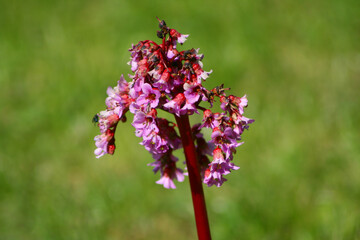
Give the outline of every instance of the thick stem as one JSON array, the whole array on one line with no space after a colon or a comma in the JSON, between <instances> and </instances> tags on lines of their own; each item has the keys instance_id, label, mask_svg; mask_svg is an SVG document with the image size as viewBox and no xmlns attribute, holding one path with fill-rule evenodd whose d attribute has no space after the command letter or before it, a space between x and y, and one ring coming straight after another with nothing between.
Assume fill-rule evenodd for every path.
<instances>
[{"instance_id":1,"label":"thick stem","mask_svg":"<svg viewBox=\"0 0 360 240\"><path fill-rule=\"evenodd\" d=\"M210 240L211 237L208 219L205 201L201 178L199 165L193 138L188 116L187 115L183 115L179 117L175 116L179 129L185 154L187 167L188 171L193 203L196 224L198 236L198 240Z\"/></svg>"}]
</instances>

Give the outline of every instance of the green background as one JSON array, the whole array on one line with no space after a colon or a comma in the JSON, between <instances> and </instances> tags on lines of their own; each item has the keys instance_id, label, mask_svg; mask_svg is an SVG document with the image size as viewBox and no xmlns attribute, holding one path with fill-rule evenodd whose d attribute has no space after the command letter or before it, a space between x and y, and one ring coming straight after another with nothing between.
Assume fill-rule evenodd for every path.
<instances>
[{"instance_id":1,"label":"green background","mask_svg":"<svg viewBox=\"0 0 360 240\"><path fill-rule=\"evenodd\" d=\"M113 0L97 1L10 1L0 0L0 239L8 240L73 239L197 239L188 180L177 184L177 190L167 190L154 183L159 179L146 164L152 161L151 157L139 143L141 139L135 137L130 114L128 122L119 126L116 134L117 149L114 155L96 159L93 153L95 148L93 138L99 131L91 122L92 115L105 108L106 87L115 85L121 74L130 74L128 47L141 40L152 39L156 41L157 16L182 33L191 35L181 49L200 47L200 52L205 54L204 70L214 70L204 86L211 88L222 83L232 88L230 93L240 96L247 94L250 103L244 115L257 120L243 136L245 144L240 147L234 161L241 169L230 174L226 183L221 188L205 187L205 191L213 239L360 239L360 4L358 0L272 1L233 0L229 1L117 1Z\"/></svg>"}]
</instances>

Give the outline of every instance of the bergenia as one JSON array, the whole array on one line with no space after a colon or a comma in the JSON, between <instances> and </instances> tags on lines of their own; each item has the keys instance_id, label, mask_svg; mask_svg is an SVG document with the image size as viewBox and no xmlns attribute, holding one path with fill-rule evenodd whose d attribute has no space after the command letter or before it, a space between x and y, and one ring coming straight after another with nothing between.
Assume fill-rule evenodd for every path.
<instances>
[{"instance_id":1,"label":"bergenia","mask_svg":"<svg viewBox=\"0 0 360 240\"><path fill-rule=\"evenodd\" d=\"M203 55L199 53L199 49L179 50L178 45L184 43L189 35L181 34L174 29L170 29L164 22L159 20L160 29L156 34L163 41L159 43L149 40L141 41L129 49L131 56L129 64L134 75L129 75L131 81L127 82L122 75L115 88L107 88L106 110L99 112L96 117L101 134L95 137L95 156L100 157L106 154L114 154L115 148L115 133L118 123L127 121L126 114L133 114L132 125L135 129L135 135L142 138L141 144L152 154L154 162L147 164L153 167L153 171L160 174L160 178L156 183L161 184L166 188L175 188L174 180L181 182L186 174L179 166L178 158L173 155L174 151L183 147L184 143L183 136L179 136L179 121L186 116L194 114L203 114L202 122L191 127L191 139L196 151L196 157L202 181L209 186L213 185L220 187L226 180L225 176L233 170L240 169L233 162L237 147L241 145L241 136L243 132L254 120L247 118L243 115L248 102L246 96L238 97L224 93L229 89L221 85L208 91L202 84L209 76L212 71L204 71L202 61ZM176 122L158 116L158 111L165 111L175 115ZM204 127L212 130L210 141L206 142L201 131ZM218 98L222 112L212 112L210 109L216 101Z\"/></svg>"}]
</instances>

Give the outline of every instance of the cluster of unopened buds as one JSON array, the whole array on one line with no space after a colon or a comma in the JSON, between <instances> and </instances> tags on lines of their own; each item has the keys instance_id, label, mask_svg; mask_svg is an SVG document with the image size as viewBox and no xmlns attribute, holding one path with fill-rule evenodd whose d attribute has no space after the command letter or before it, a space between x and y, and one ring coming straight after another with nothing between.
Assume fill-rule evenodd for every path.
<instances>
[{"instance_id":1,"label":"cluster of unopened buds","mask_svg":"<svg viewBox=\"0 0 360 240\"><path fill-rule=\"evenodd\" d=\"M202 86L202 81L206 80L211 72L204 71L202 61L203 55L198 53L199 49L193 49L182 51L177 50L177 44L183 44L188 36L180 33L174 29L168 28L164 21L159 21L160 30L156 34L163 41L159 44L150 40L141 41L130 49L131 57L129 64L134 75L128 75L133 81L127 82L122 75L116 87L107 89L106 109L95 115L94 119L100 129L101 134L95 137L95 156L100 157L106 154L113 154L115 150L115 133L118 123L127 121L125 116L128 111L134 115L132 125L135 129L135 135L142 138L141 144L151 153L155 161L149 164L155 173L160 171L161 177L156 183L161 184L166 188L175 188L174 179L180 182L184 180L184 171L177 167L178 158L173 155L173 151L182 147L182 141L176 130L177 125L167 119L158 117L158 111L166 111L177 116L199 114L199 109L203 114L202 123L196 124L192 127L193 139L195 144L203 182L209 186L221 186L225 180L224 176L239 168L232 161L236 148L242 144L241 137L243 132L253 120L243 116L244 110L248 102L246 96L240 97L225 94L226 88L222 85L210 90L208 90ZM217 98L223 112L216 113L199 105L203 102L208 102L211 108ZM203 127L212 129L211 140L207 142L200 131ZM212 156L211 162L208 156Z\"/></svg>"}]
</instances>

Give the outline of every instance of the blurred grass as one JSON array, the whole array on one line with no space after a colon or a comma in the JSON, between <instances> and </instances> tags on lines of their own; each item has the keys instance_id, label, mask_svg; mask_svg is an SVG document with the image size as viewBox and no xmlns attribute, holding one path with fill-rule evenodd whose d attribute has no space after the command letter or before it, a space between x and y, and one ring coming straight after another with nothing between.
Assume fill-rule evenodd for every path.
<instances>
[{"instance_id":1,"label":"blurred grass","mask_svg":"<svg viewBox=\"0 0 360 240\"><path fill-rule=\"evenodd\" d=\"M117 134L117 150L114 156L97 159L93 156L94 144L92 138L99 132L91 123L91 117L104 107L105 91L108 86L114 86L120 75L130 73L127 64L130 45L144 39L156 39L157 24L155 16L166 20L169 26L190 35L183 48L199 47L204 55L205 70L215 70L206 84L209 88L224 83L232 88L231 93L241 96L246 93L250 99L246 115L257 120L244 135L245 144L238 151L234 162L242 168L229 176L229 181L221 188L205 188L213 239L360 239L360 115L359 111L360 69L360 4L357 0L335 1L233 1L113 1L1 1L0 5L0 233L0 239L167 239L195 239L196 235L188 182L178 183L175 191L165 190L154 182L158 179L146 164L152 160L149 154L139 145L129 121L121 126Z\"/></svg>"}]
</instances>

